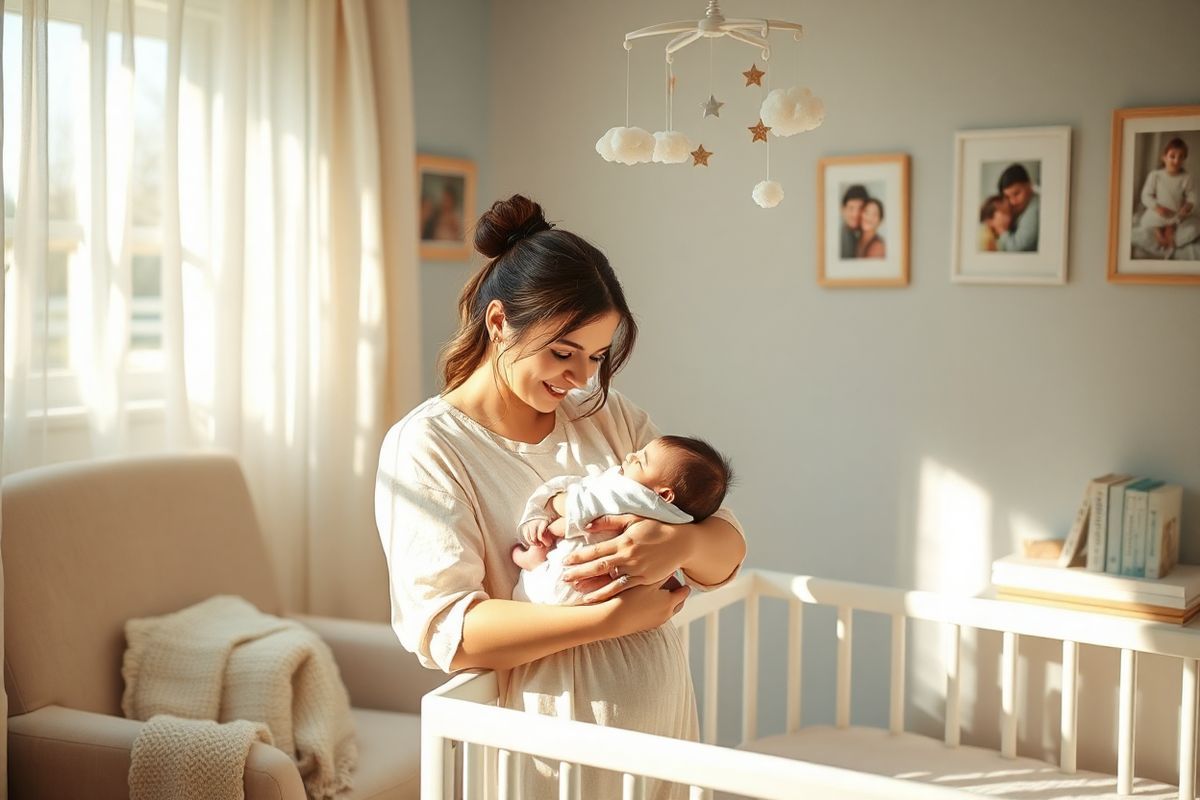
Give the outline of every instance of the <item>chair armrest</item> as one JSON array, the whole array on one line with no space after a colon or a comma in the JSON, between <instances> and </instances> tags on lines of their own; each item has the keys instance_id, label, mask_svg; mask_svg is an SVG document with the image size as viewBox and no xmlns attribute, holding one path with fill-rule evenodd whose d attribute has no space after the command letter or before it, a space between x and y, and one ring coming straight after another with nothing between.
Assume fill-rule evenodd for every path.
<instances>
[{"instance_id":1,"label":"chair armrest","mask_svg":"<svg viewBox=\"0 0 1200 800\"><path fill-rule=\"evenodd\" d=\"M331 648L354 707L419 714L422 695L446 682L451 677L439 671L424 668L414 655L404 650L388 624L355 620L295 614L287 615L314 630Z\"/></svg>"},{"instance_id":2,"label":"chair armrest","mask_svg":"<svg viewBox=\"0 0 1200 800\"><path fill-rule=\"evenodd\" d=\"M144 723L124 718L50 705L29 713L8 718L9 776L10 796L20 798L54 798L86 796L94 800L126 800L129 796L128 778L132 747ZM246 764L244 782L246 800L305 800L304 787L296 767L289 757L277 748L256 741L251 747Z\"/></svg>"}]
</instances>

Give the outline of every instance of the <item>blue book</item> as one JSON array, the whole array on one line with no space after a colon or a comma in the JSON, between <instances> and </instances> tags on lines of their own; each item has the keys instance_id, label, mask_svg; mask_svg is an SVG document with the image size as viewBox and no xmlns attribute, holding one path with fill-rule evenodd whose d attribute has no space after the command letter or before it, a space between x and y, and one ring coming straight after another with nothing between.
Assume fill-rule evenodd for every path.
<instances>
[{"instance_id":1,"label":"blue book","mask_svg":"<svg viewBox=\"0 0 1200 800\"><path fill-rule=\"evenodd\" d=\"M1105 558L1102 571L1120 575L1123 540L1124 501L1126 488L1136 483L1139 479L1126 476L1113 484L1108 489L1107 505L1104 512L1107 518L1106 526L1107 536L1105 544Z\"/></svg>"},{"instance_id":2,"label":"blue book","mask_svg":"<svg viewBox=\"0 0 1200 800\"><path fill-rule=\"evenodd\" d=\"M1163 485L1164 481L1144 479L1128 486L1125 492L1123 532L1122 536L1121 575L1131 577L1144 577L1147 530L1148 497L1151 490Z\"/></svg>"}]
</instances>

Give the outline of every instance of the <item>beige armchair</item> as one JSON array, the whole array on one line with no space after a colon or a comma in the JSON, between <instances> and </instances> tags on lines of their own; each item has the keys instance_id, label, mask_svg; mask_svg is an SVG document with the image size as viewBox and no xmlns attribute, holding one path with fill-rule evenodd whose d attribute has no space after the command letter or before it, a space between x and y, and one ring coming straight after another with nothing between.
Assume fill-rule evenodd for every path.
<instances>
[{"instance_id":1,"label":"beige armchair","mask_svg":"<svg viewBox=\"0 0 1200 800\"><path fill-rule=\"evenodd\" d=\"M127 798L130 750L142 724L120 716L125 619L169 613L215 594L240 594L265 612L279 614L281 605L243 475L235 459L217 454L92 461L47 467L12 475L3 482L3 531L5 682L9 700L8 738L9 786L13 798ZM385 624L299 616L330 644L351 698L360 751L352 800L397 800L419 797L419 711L421 695L443 682L444 676L421 668ZM278 749L256 742L249 753L244 780L247 800L269 798L304 800L303 784L290 758Z\"/></svg>"}]
</instances>

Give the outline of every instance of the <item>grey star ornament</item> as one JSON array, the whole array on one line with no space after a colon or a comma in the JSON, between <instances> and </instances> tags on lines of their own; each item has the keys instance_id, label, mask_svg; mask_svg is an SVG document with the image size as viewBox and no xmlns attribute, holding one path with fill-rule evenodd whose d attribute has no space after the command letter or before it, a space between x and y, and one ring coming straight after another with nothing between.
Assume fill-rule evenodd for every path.
<instances>
[{"instance_id":1,"label":"grey star ornament","mask_svg":"<svg viewBox=\"0 0 1200 800\"><path fill-rule=\"evenodd\" d=\"M717 100L711 93L709 99L705 102L701 103L704 118L711 116L719 118L720 107L725 103Z\"/></svg>"}]
</instances>

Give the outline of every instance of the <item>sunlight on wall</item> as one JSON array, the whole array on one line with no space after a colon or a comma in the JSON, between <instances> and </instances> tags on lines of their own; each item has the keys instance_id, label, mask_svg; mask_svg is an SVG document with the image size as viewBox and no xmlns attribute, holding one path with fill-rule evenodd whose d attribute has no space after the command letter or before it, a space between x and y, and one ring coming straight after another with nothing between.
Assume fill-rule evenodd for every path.
<instances>
[{"instance_id":1,"label":"sunlight on wall","mask_svg":"<svg viewBox=\"0 0 1200 800\"><path fill-rule=\"evenodd\" d=\"M914 573L916 588L943 593L950 601L955 596L976 595L987 586L991 558L991 524L992 499L989 493L957 472L926 456L921 462ZM941 669L913 668L914 686L913 707L935 720L944 716L944 693L947 670L951 670L954 639L948 627L938 626L937 630L922 628L914 631L914 653L929 653L940 659ZM971 637L964 635L961 642L962 664L973 664L975 643ZM965 703L961 713L961 722L968 730L972 722L971 704Z\"/></svg>"},{"instance_id":2,"label":"sunlight on wall","mask_svg":"<svg viewBox=\"0 0 1200 800\"><path fill-rule=\"evenodd\" d=\"M974 595L986 587L991 559L991 531L990 522L992 503L990 495L981 488L958 473L929 458L924 458L920 470L920 478L915 578L918 589L961 595Z\"/></svg>"}]
</instances>

